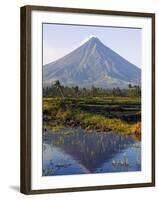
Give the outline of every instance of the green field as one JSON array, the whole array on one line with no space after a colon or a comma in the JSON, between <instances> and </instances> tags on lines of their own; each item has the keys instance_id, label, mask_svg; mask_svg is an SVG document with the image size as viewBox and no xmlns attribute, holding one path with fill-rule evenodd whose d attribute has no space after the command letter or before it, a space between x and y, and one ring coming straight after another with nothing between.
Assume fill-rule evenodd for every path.
<instances>
[{"instance_id":1,"label":"green field","mask_svg":"<svg viewBox=\"0 0 159 200\"><path fill-rule=\"evenodd\" d=\"M44 128L48 127L58 132L58 129L62 127L75 127L79 126L83 128L89 132L96 131L100 132L105 131L113 131L117 133L128 135L130 134L135 136L141 139L141 98L129 97L88 97L72 98L64 97L66 98L58 97L48 97L43 99L43 120Z\"/></svg>"}]
</instances>

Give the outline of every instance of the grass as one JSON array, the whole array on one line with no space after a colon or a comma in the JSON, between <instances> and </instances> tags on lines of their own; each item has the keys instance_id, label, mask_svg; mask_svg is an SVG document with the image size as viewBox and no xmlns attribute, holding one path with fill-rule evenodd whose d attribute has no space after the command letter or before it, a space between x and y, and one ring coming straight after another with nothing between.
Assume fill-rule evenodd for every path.
<instances>
[{"instance_id":1,"label":"grass","mask_svg":"<svg viewBox=\"0 0 159 200\"><path fill-rule=\"evenodd\" d=\"M140 110L141 104L139 98L130 98L116 97L100 98L102 97L82 98L77 99L75 98L68 98L64 99L57 97L59 98L44 98L43 103L43 119L45 123L52 127L51 129L55 132L58 132L63 126L72 127L80 126L84 129L89 132L95 131L102 132L111 131L122 134L129 135L133 135L141 140L141 121L140 123L141 114ZM126 121L130 118L130 122Z\"/></svg>"}]
</instances>

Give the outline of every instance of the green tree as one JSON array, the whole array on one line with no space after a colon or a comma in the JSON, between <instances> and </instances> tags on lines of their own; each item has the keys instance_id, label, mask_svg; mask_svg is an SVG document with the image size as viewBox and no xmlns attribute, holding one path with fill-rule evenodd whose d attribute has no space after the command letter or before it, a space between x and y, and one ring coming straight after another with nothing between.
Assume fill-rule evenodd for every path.
<instances>
[{"instance_id":1,"label":"green tree","mask_svg":"<svg viewBox=\"0 0 159 200\"><path fill-rule=\"evenodd\" d=\"M55 85L55 86L60 92L62 97L64 98L64 93L63 95L62 87L59 80L56 80Z\"/></svg>"},{"instance_id":2,"label":"green tree","mask_svg":"<svg viewBox=\"0 0 159 200\"><path fill-rule=\"evenodd\" d=\"M92 96L97 96L98 94L98 89L94 86L93 85L91 89L92 93Z\"/></svg>"},{"instance_id":3,"label":"green tree","mask_svg":"<svg viewBox=\"0 0 159 200\"><path fill-rule=\"evenodd\" d=\"M128 86L129 89L133 87L132 86L130 83Z\"/></svg>"},{"instance_id":4,"label":"green tree","mask_svg":"<svg viewBox=\"0 0 159 200\"><path fill-rule=\"evenodd\" d=\"M75 96L78 97L79 89L79 88L80 87L76 86L72 89L74 89Z\"/></svg>"}]
</instances>

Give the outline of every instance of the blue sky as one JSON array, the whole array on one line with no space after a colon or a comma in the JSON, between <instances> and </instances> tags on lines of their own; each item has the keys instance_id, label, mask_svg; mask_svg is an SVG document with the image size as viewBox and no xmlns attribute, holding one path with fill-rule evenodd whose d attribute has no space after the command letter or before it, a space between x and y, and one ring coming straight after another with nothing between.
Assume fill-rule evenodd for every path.
<instances>
[{"instance_id":1,"label":"blue sky","mask_svg":"<svg viewBox=\"0 0 159 200\"><path fill-rule=\"evenodd\" d=\"M88 38L93 35L97 37L107 46L132 63L141 68L141 43L142 31L141 29L129 28L106 27L81 26L72 25L50 24L43 24L43 65L58 59L70 52L77 47Z\"/></svg>"}]
</instances>

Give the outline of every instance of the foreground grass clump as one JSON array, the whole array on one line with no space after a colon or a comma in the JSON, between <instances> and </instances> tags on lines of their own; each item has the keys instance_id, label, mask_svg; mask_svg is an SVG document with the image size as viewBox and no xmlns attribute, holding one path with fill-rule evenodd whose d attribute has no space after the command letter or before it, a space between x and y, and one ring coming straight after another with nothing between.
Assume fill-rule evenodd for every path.
<instances>
[{"instance_id":1,"label":"foreground grass clump","mask_svg":"<svg viewBox=\"0 0 159 200\"><path fill-rule=\"evenodd\" d=\"M139 123L134 124L132 128L132 132L135 136L137 139L141 140L141 122L137 122Z\"/></svg>"},{"instance_id":2,"label":"foreground grass clump","mask_svg":"<svg viewBox=\"0 0 159 200\"><path fill-rule=\"evenodd\" d=\"M72 115L70 111L59 111L58 113L57 111L56 118L56 119L64 122L64 123L69 120L70 120Z\"/></svg>"},{"instance_id":3,"label":"foreground grass clump","mask_svg":"<svg viewBox=\"0 0 159 200\"><path fill-rule=\"evenodd\" d=\"M84 129L89 132L94 131L100 132L107 131L112 131L123 134L128 135L133 135L138 138L141 138L141 122L132 123L128 123L120 119L117 114L117 110L113 110L117 105L121 104L121 108L123 107L123 103L127 105L127 110L130 109L129 114L135 113L129 108L133 108L140 103L138 99L128 99L116 98L118 99L112 98L101 98L95 99L97 98L76 99L72 99L66 98L68 99L56 98L45 98L43 104L44 121L52 127L51 129L56 132L62 128L60 127L73 127L80 126ZM81 109L81 105L83 102L85 106L93 103L91 102L97 103L96 104L105 106L109 104L112 110L107 111L107 110L102 113L97 113L95 109L93 113L86 109L84 110ZM107 112L111 117L113 113L113 118L106 116ZM122 111L123 115L126 115L126 112Z\"/></svg>"},{"instance_id":4,"label":"foreground grass clump","mask_svg":"<svg viewBox=\"0 0 159 200\"><path fill-rule=\"evenodd\" d=\"M85 129L89 131L93 130L100 131L113 131L119 133L130 135L132 134L141 135L141 123L133 125L132 124L128 124L124 122L119 119L112 119L106 118L102 116L98 115L93 115L87 114L89 115L84 115L84 117L82 121L81 119L81 124Z\"/></svg>"}]
</instances>

